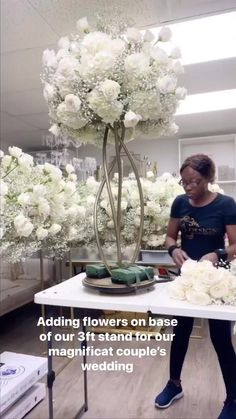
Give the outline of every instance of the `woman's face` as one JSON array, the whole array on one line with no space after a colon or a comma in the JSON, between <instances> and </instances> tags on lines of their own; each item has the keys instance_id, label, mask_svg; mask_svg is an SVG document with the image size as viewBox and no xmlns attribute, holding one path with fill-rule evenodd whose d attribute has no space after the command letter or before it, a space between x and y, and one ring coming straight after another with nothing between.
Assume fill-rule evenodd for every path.
<instances>
[{"instance_id":1,"label":"woman's face","mask_svg":"<svg viewBox=\"0 0 236 419\"><path fill-rule=\"evenodd\" d=\"M182 171L181 176L181 184L185 190L187 196L194 201L195 200L203 196L208 190L208 182L210 182L197 171L188 166Z\"/></svg>"}]
</instances>

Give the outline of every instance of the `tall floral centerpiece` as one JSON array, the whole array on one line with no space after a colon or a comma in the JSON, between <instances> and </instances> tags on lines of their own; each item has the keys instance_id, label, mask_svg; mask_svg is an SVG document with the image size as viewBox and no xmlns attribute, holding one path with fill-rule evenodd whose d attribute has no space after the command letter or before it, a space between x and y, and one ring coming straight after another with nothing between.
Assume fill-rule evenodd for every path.
<instances>
[{"instance_id":1,"label":"tall floral centerpiece","mask_svg":"<svg viewBox=\"0 0 236 419\"><path fill-rule=\"evenodd\" d=\"M120 232L122 197L122 165L120 153L125 152L129 160L137 182L139 198L139 218L138 235L132 261L136 260L139 251L143 230L144 210L142 186L134 162L126 144L138 134L145 135L149 132L154 137L173 134L178 130L173 118L179 101L185 97L186 89L177 86L177 76L184 71L181 64L179 48L173 47L168 54L163 47L164 43L170 41L171 31L167 28L162 28L156 40L150 30L142 32L135 28L119 22L113 23L98 19L96 28L91 29L86 17L77 21L77 34L60 38L57 52L49 50L44 51L43 58L44 69L42 77L44 85L44 95L49 107L49 113L52 123L50 130L55 136L66 136L77 140L82 143L91 143L102 147L103 163L103 178L97 194L94 206L94 225L97 243L101 257L108 269L108 264L100 242L97 212L103 189L107 190L114 229L117 251L117 264L122 266L121 239ZM117 165L118 179L118 192L114 196L110 182L110 175L115 165ZM110 143L115 145L115 158L109 167L107 161L107 145Z\"/></svg>"}]
</instances>

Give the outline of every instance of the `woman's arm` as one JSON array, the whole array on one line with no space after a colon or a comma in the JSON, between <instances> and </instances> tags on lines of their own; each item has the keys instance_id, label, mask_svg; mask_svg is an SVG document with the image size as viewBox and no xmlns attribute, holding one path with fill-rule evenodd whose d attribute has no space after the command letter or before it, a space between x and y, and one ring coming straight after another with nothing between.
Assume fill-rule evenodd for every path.
<instances>
[{"instance_id":1,"label":"woman's arm","mask_svg":"<svg viewBox=\"0 0 236 419\"><path fill-rule=\"evenodd\" d=\"M226 231L228 238L229 245L226 249L226 251L228 255L227 260L230 261L236 257L236 225L227 225L226 227ZM206 254L199 260L208 260L215 264L219 261L219 259L217 255L217 253L213 252Z\"/></svg>"},{"instance_id":2,"label":"woman's arm","mask_svg":"<svg viewBox=\"0 0 236 419\"><path fill-rule=\"evenodd\" d=\"M236 258L236 225L230 225L226 226L226 232L228 237L229 245L226 249L228 256L228 260L230 261L235 258Z\"/></svg>"},{"instance_id":3,"label":"woman's arm","mask_svg":"<svg viewBox=\"0 0 236 419\"><path fill-rule=\"evenodd\" d=\"M175 218L170 218L167 229L167 233L165 243L168 250L171 246L177 246L177 241L178 233L180 229L179 219ZM185 260L188 259L188 255L182 249L178 248L177 248L172 251L172 252L171 256L173 260L178 267L181 267Z\"/></svg>"}]
</instances>

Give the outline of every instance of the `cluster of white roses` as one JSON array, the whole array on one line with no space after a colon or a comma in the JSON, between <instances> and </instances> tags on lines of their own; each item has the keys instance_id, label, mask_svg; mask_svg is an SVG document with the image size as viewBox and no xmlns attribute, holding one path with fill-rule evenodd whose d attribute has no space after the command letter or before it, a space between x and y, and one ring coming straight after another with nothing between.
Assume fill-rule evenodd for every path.
<instances>
[{"instance_id":1,"label":"cluster of white roses","mask_svg":"<svg viewBox=\"0 0 236 419\"><path fill-rule=\"evenodd\" d=\"M193 304L201 305L218 304L223 304L236 305L236 277L231 271L222 267L216 268L211 262L206 260L199 262L189 259L182 264L181 275L175 279L172 283L169 284L169 290L171 297L180 300L186 300Z\"/></svg>"},{"instance_id":2,"label":"cluster of white roses","mask_svg":"<svg viewBox=\"0 0 236 419\"><path fill-rule=\"evenodd\" d=\"M133 131L135 127L143 132L150 130L156 135L168 135L176 132L178 128L174 122L174 116L179 100L184 99L187 90L177 85L177 76L183 72L183 68L180 62L180 50L175 46L168 55L163 46L163 42L169 42L171 38L171 32L169 28L162 28L159 33L158 39L154 39L153 33L147 29L144 33L133 27L127 27L123 23L114 27L105 21L97 23L96 31L91 29L86 18L82 18L77 23L77 34L61 38L58 43L59 48L57 52L48 49L44 51L43 58L44 69L42 79L44 86L44 95L49 107L49 114L53 124L49 130L56 136L66 135L85 143L91 142L100 145L105 126L115 122L124 123L127 135L131 140L134 135Z\"/></svg>"},{"instance_id":3,"label":"cluster of white roses","mask_svg":"<svg viewBox=\"0 0 236 419\"><path fill-rule=\"evenodd\" d=\"M148 178L140 178L144 200L144 229L141 248L159 248L164 246L164 242L167 224L170 212L170 207L175 197L184 191L179 184L177 179L170 174L166 173L156 178L151 171ZM140 207L139 194L134 174L130 174L129 178L123 179L122 186L121 209L121 218L120 222L121 232L121 239L123 248L136 243L140 221ZM95 236L93 226L93 206L100 183L96 181L93 177L89 177L85 183L81 183L78 187L78 192L80 196L80 205L81 217L85 218L76 227L78 231L78 238L77 245L85 245L90 246L95 243ZM107 190L104 188L98 208L98 225L99 235L102 245L108 248L114 243L114 224ZM115 175L111 183L111 188L115 201L116 207L118 192L118 176Z\"/></svg>"},{"instance_id":4,"label":"cluster of white roses","mask_svg":"<svg viewBox=\"0 0 236 419\"><path fill-rule=\"evenodd\" d=\"M67 165L64 172L55 166L48 163L41 165L35 165L33 159L29 154L23 153L21 149L17 147L9 147L9 154L5 155L1 152L1 166L0 211L1 215L0 236L0 246L6 257L13 262L42 248L59 255L68 249L68 243L73 233L73 226L77 219L78 215L78 203L79 197L76 192L77 182L77 178L73 166Z\"/></svg>"}]
</instances>

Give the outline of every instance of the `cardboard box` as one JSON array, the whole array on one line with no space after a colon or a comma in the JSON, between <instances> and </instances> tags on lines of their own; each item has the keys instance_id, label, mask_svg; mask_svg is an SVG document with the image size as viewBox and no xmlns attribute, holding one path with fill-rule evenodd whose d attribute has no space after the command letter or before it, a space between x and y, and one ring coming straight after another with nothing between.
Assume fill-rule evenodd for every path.
<instances>
[{"instance_id":1,"label":"cardboard box","mask_svg":"<svg viewBox=\"0 0 236 419\"><path fill-rule=\"evenodd\" d=\"M46 394L46 384L42 383L37 383L34 385L23 395L1 416L1 419L21 419L36 406L39 402L45 398Z\"/></svg>"},{"instance_id":2,"label":"cardboard box","mask_svg":"<svg viewBox=\"0 0 236 419\"><path fill-rule=\"evenodd\" d=\"M7 352L3 352L0 356L0 413L2 413L8 408L14 404L21 396L47 373L47 358L22 354L21 353Z\"/></svg>"}]
</instances>

